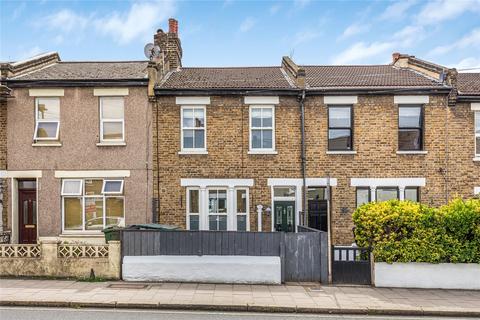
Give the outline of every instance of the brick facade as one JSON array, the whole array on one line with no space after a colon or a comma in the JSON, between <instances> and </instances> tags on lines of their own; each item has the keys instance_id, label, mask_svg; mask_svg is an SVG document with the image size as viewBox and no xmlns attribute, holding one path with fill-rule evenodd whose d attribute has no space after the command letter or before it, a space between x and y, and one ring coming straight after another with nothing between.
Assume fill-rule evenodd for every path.
<instances>
[{"instance_id":1,"label":"brick facade","mask_svg":"<svg viewBox=\"0 0 480 320\"><path fill-rule=\"evenodd\" d=\"M7 104L5 100L0 103L0 170L7 170ZM8 212L8 190L7 186L6 179L1 179L0 177L0 182L3 193L2 206L3 204L2 215L3 226L7 226Z\"/></svg>"}]
</instances>

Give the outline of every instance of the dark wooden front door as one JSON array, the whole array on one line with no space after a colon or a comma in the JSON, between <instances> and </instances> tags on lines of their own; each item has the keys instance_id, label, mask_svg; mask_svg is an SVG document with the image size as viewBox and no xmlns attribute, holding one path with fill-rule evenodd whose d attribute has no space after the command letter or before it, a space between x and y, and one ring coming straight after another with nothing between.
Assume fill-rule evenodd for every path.
<instances>
[{"instance_id":1,"label":"dark wooden front door","mask_svg":"<svg viewBox=\"0 0 480 320\"><path fill-rule=\"evenodd\" d=\"M19 243L26 244L33 244L37 242L37 233L36 194L36 190L19 190L19 204L18 208L19 220Z\"/></svg>"},{"instance_id":2,"label":"dark wooden front door","mask_svg":"<svg viewBox=\"0 0 480 320\"><path fill-rule=\"evenodd\" d=\"M295 232L295 201L274 201L274 223L276 231Z\"/></svg>"},{"instance_id":3,"label":"dark wooden front door","mask_svg":"<svg viewBox=\"0 0 480 320\"><path fill-rule=\"evenodd\" d=\"M310 199L308 202L308 226L315 229L320 230L327 232L328 231L327 222L327 200L314 199Z\"/></svg>"}]
</instances>

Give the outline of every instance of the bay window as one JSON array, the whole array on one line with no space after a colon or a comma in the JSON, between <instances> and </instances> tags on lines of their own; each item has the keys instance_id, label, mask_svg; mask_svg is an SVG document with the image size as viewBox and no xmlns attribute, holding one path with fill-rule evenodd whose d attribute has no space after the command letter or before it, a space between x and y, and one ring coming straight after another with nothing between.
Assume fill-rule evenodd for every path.
<instances>
[{"instance_id":1,"label":"bay window","mask_svg":"<svg viewBox=\"0 0 480 320\"><path fill-rule=\"evenodd\" d=\"M338 105L334 106L328 106L328 151L349 151L353 150L353 134L352 111L352 106L348 105Z\"/></svg>"},{"instance_id":2,"label":"bay window","mask_svg":"<svg viewBox=\"0 0 480 320\"><path fill-rule=\"evenodd\" d=\"M60 118L60 99L55 97L50 97L46 98L35 98L35 126L34 139L35 141L52 140L58 140L59 136Z\"/></svg>"},{"instance_id":3,"label":"bay window","mask_svg":"<svg viewBox=\"0 0 480 320\"><path fill-rule=\"evenodd\" d=\"M398 135L398 151L419 151L423 150L423 133L424 129L423 118L423 109L422 105L410 105L401 104L399 107L399 122L398 126L399 130Z\"/></svg>"},{"instance_id":4,"label":"bay window","mask_svg":"<svg viewBox=\"0 0 480 320\"><path fill-rule=\"evenodd\" d=\"M109 226L115 226L123 223L124 219L124 209L123 180L114 180L92 179L64 179L62 182L62 190L61 190L63 210L63 231L99 231Z\"/></svg>"},{"instance_id":5,"label":"bay window","mask_svg":"<svg viewBox=\"0 0 480 320\"><path fill-rule=\"evenodd\" d=\"M397 199L415 202L420 202L420 187L406 187L402 188L396 187L376 187L372 189L369 187L356 187L356 206L357 208L366 203L371 202L374 196L376 202L388 201L389 200Z\"/></svg>"},{"instance_id":6,"label":"bay window","mask_svg":"<svg viewBox=\"0 0 480 320\"><path fill-rule=\"evenodd\" d=\"M181 108L181 147L182 151L206 151L206 110L205 106L186 106Z\"/></svg>"},{"instance_id":7,"label":"bay window","mask_svg":"<svg viewBox=\"0 0 480 320\"><path fill-rule=\"evenodd\" d=\"M100 97L100 142L124 142L124 97Z\"/></svg>"},{"instance_id":8,"label":"bay window","mask_svg":"<svg viewBox=\"0 0 480 320\"><path fill-rule=\"evenodd\" d=\"M274 106L250 106L250 151L257 151L261 153L263 151L275 151L275 123Z\"/></svg>"}]
</instances>

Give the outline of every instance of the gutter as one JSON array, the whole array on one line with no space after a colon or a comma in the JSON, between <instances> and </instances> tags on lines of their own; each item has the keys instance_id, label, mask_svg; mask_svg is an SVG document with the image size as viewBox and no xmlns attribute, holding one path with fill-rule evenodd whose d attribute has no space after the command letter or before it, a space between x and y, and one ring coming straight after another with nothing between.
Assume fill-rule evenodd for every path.
<instances>
[{"instance_id":1,"label":"gutter","mask_svg":"<svg viewBox=\"0 0 480 320\"><path fill-rule=\"evenodd\" d=\"M15 88L22 87L20 88L43 87L87 87L110 86L130 87L133 86L148 86L148 79L108 79L76 80L22 80L8 79L4 82L11 88Z\"/></svg>"},{"instance_id":2,"label":"gutter","mask_svg":"<svg viewBox=\"0 0 480 320\"><path fill-rule=\"evenodd\" d=\"M195 95L200 96L223 95L251 95L274 96L297 96L299 91L298 89L260 89L256 88L246 89L217 89L213 88L207 89L185 89L163 88L155 88L154 91L156 96L190 96Z\"/></svg>"},{"instance_id":3,"label":"gutter","mask_svg":"<svg viewBox=\"0 0 480 320\"><path fill-rule=\"evenodd\" d=\"M462 102L480 102L480 95L458 95L457 97L457 101Z\"/></svg>"}]
</instances>

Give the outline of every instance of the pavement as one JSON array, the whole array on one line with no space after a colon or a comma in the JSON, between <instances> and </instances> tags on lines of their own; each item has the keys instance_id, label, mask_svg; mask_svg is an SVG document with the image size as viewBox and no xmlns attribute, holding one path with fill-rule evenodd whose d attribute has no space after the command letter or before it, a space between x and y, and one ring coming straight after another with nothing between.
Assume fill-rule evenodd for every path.
<instances>
[{"instance_id":1,"label":"pavement","mask_svg":"<svg viewBox=\"0 0 480 320\"><path fill-rule=\"evenodd\" d=\"M0 306L7 306L90 308L154 309L253 312L336 314L381 315L475 317L480 317L480 291L454 290L375 288L371 287L323 286L317 283L288 283L284 285L239 285L183 283L135 283L118 281L106 282L85 282L69 280L0 279Z\"/></svg>"}]
</instances>

